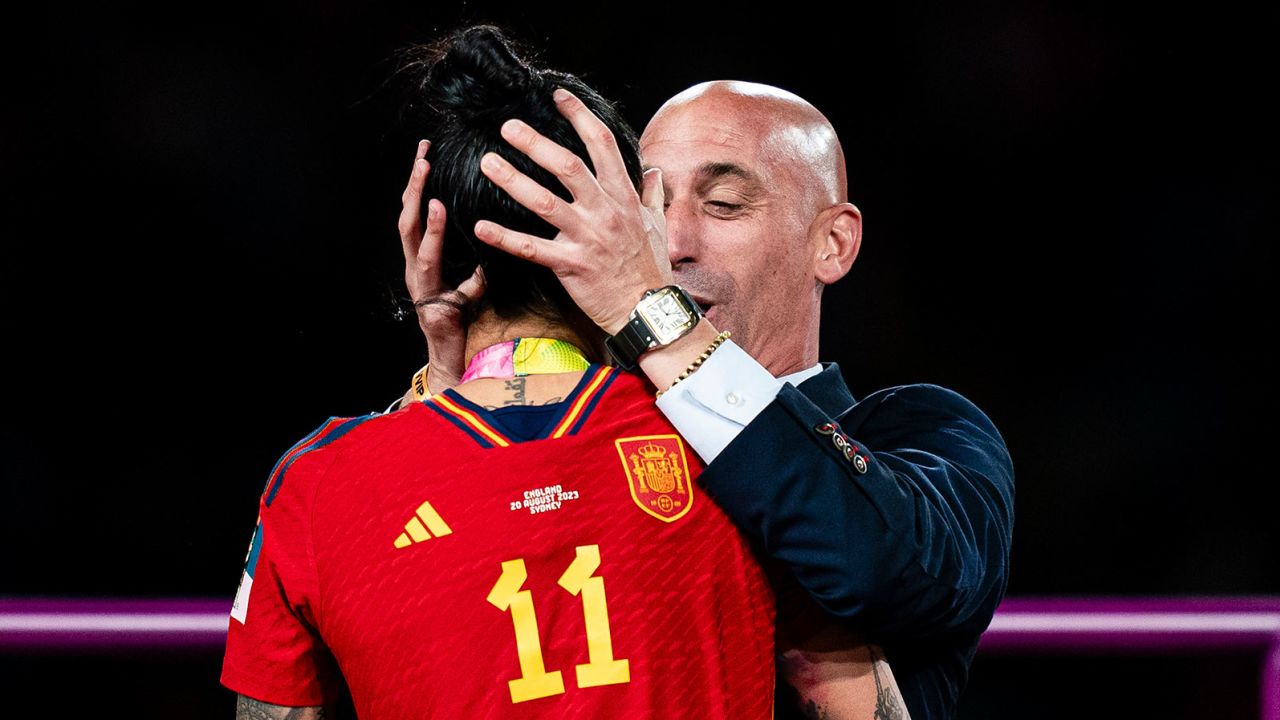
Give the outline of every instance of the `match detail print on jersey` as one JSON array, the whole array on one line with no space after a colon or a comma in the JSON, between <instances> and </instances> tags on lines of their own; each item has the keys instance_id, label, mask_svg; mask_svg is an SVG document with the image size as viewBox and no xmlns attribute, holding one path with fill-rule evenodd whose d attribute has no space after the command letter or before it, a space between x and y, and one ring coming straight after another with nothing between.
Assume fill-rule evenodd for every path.
<instances>
[{"instance_id":1,"label":"match detail print on jersey","mask_svg":"<svg viewBox=\"0 0 1280 720\"><path fill-rule=\"evenodd\" d=\"M579 490L567 489L561 484L551 486L545 486L524 491L520 499L508 501L509 509L513 511L524 511L530 514L536 514L559 511L566 503L581 499Z\"/></svg>"},{"instance_id":2,"label":"match detail print on jersey","mask_svg":"<svg viewBox=\"0 0 1280 720\"><path fill-rule=\"evenodd\" d=\"M693 495L689 486L689 469L683 441L677 434L621 438L615 441L635 504L647 513L665 522L674 522L689 512L693 503Z\"/></svg>"},{"instance_id":3,"label":"match detail print on jersey","mask_svg":"<svg viewBox=\"0 0 1280 720\"><path fill-rule=\"evenodd\" d=\"M486 599L498 609L511 614L521 677L508 681L512 704L565 693L566 689L560 670L547 672L538 629L536 612L531 592L522 588L528 576L523 557L501 563L502 573ZM582 600L589 662L575 666L577 688L586 688L630 682L630 667L628 659L615 659L614 654L603 577L592 577L600 565L599 545L576 546L576 557L558 580L560 587Z\"/></svg>"}]
</instances>

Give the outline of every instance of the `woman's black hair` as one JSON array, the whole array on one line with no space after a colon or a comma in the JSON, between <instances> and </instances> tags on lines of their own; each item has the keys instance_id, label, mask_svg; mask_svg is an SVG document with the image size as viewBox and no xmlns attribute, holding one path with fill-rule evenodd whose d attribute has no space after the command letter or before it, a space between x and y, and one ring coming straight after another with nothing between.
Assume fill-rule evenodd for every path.
<instances>
[{"instance_id":1,"label":"woman's black hair","mask_svg":"<svg viewBox=\"0 0 1280 720\"><path fill-rule=\"evenodd\" d=\"M432 142L427 155L430 169L422 199L424 224L430 197L442 201L448 214L443 247L442 281L455 288L479 265L485 270L486 290L481 300L472 306L472 317L487 308L504 320L533 315L571 326L582 339L597 345L603 334L582 314L550 270L488 246L474 237L473 228L479 219L494 221L508 228L546 238L553 238L558 230L514 200L482 174L478 163L485 152L496 152L530 178L571 203L572 196L553 175L510 146L499 134L502 123L516 117L558 144L577 154L595 172L585 147L570 123L559 112L551 94L561 86L580 98L614 133L631 182L639 188L642 172L636 136L612 103L573 75L535 66L520 56L500 29L486 24L459 29L436 43L411 49L415 69L405 110L415 131Z\"/></svg>"}]
</instances>

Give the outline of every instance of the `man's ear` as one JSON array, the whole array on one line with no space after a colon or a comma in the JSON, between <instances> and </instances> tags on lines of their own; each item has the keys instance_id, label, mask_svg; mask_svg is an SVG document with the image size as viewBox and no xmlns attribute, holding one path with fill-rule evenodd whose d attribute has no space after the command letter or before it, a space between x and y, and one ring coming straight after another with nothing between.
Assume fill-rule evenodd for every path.
<instances>
[{"instance_id":1,"label":"man's ear","mask_svg":"<svg viewBox=\"0 0 1280 720\"><path fill-rule=\"evenodd\" d=\"M826 285L832 284L848 273L859 252L862 233L862 218L857 206L844 201L821 212L811 227L811 236L815 239L814 275L817 280Z\"/></svg>"}]
</instances>

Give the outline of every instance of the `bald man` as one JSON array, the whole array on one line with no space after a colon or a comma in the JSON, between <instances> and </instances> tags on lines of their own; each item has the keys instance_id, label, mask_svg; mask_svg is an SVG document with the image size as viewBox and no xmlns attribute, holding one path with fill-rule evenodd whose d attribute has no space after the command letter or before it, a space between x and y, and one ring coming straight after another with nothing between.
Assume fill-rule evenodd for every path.
<instances>
[{"instance_id":1,"label":"bald man","mask_svg":"<svg viewBox=\"0 0 1280 720\"><path fill-rule=\"evenodd\" d=\"M503 124L503 137L559 178L574 198L568 203L520 173L495 153L484 156L481 169L492 181L561 231L553 240L536 238L481 220L474 229L479 239L553 269L579 306L618 341L611 348L621 364L635 363L660 391L657 404L708 465L701 482L743 532L805 591L780 594L779 623L793 650L784 655L791 677L820 676L846 659L851 641L866 639L873 662L882 647L913 718L952 718L980 637L1005 591L1013 515L1013 469L1006 445L991 421L966 398L936 385L898 385L855 400L834 363L818 363L822 289L848 274L862 243L862 214L848 200L843 152L830 122L808 102L785 90L753 83L720 81L693 86L661 106L640 138L641 155L649 167L639 194L628 181L612 136L575 96L557 89L556 100L588 147L594 170L517 119ZM646 339L637 357L624 340L650 313L639 302L649 291L673 284L683 287L706 314L668 343ZM430 352L425 385L438 392L461 367L448 351L459 320L447 303L421 303ZM407 278L416 303L442 296L429 255L409 259ZM900 709L888 702L875 708L875 718L899 717ZM808 695L802 681L798 689L816 716L825 698Z\"/></svg>"}]
</instances>

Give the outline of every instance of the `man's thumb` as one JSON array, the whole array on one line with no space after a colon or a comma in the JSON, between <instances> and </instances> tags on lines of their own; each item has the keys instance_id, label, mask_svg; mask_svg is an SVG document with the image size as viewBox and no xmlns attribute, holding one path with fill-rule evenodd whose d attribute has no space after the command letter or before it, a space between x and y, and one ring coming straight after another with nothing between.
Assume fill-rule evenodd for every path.
<instances>
[{"instance_id":1,"label":"man's thumb","mask_svg":"<svg viewBox=\"0 0 1280 720\"><path fill-rule=\"evenodd\" d=\"M643 174L642 178L641 199L642 204L660 215L664 212L665 198L662 183L661 169L652 168Z\"/></svg>"}]
</instances>

